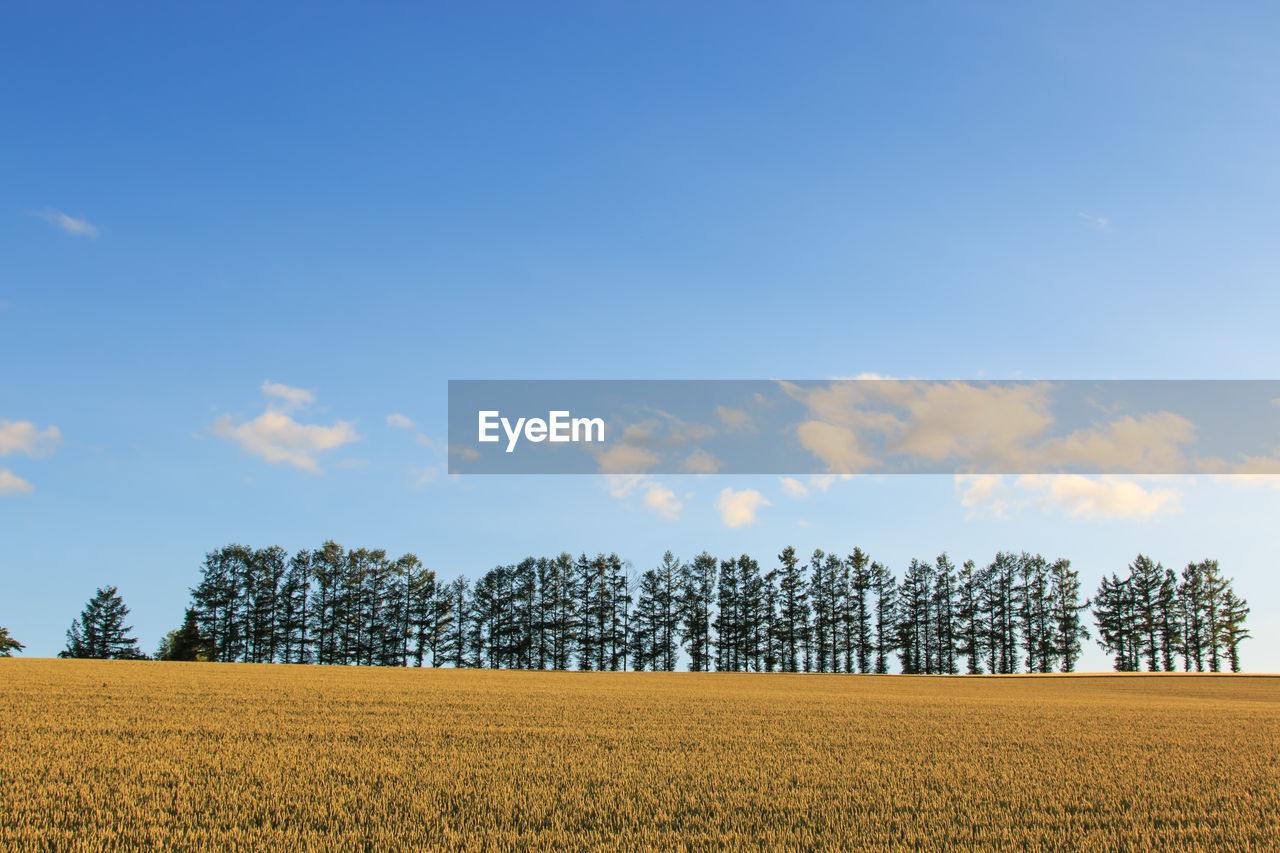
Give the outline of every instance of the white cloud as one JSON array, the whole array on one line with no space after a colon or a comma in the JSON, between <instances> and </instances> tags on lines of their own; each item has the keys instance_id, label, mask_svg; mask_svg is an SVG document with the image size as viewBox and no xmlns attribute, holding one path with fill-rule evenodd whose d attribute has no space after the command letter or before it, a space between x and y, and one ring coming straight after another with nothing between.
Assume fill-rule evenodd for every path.
<instances>
[{"instance_id":1,"label":"white cloud","mask_svg":"<svg viewBox=\"0 0 1280 853\"><path fill-rule=\"evenodd\" d=\"M682 467L688 472L700 474L714 474L722 464L715 456L698 447L684 461Z\"/></svg>"},{"instance_id":2,"label":"white cloud","mask_svg":"<svg viewBox=\"0 0 1280 853\"><path fill-rule=\"evenodd\" d=\"M293 387L267 380L262 384L261 389L266 395L282 400L286 409L299 408L314 402L316 396L310 390Z\"/></svg>"},{"instance_id":3,"label":"white cloud","mask_svg":"<svg viewBox=\"0 0 1280 853\"><path fill-rule=\"evenodd\" d=\"M415 425L414 421L402 414L398 413L394 413L387 416L386 423L390 426L398 428L409 429L413 428Z\"/></svg>"},{"instance_id":4,"label":"white cloud","mask_svg":"<svg viewBox=\"0 0 1280 853\"><path fill-rule=\"evenodd\" d=\"M320 470L315 457L318 453L336 448L361 439L349 422L339 421L330 426L300 424L283 412L268 410L254 419L235 424L229 415L220 416L210 428L214 434L237 442L245 452L258 456L271 463L283 462L304 470L316 472Z\"/></svg>"},{"instance_id":5,"label":"white cloud","mask_svg":"<svg viewBox=\"0 0 1280 853\"><path fill-rule=\"evenodd\" d=\"M16 475L7 469L0 469L0 496L16 495L29 493L33 491L34 487L31 483Z\"/></svg>"},{"instance_id":6,"label":"white cloud","mask_svg":"<svg viewBox=\"0 0 1280 853\"><path fill-rule=\"evenodd\" d=\"M1000 475L973 474L956 474L955 479L955 487L960 496L961 505L970 510L969 518L985 513L997 518L1007 518L1009 510L1009 505L1004 477Z\"/></svg>"},{"instance_id":7,"label":"white cloud","mask_svg":"<svg viewBox=\"0 0 1280 853\"><path fill-rule=\"evenodd\" d=\"M829 471L844 474L857 472L878 465L879 461L864 452L857 436L851 428L818 421L808 421L797 425L796 433L801 445L819 458Z\"/></svg>"},{"instance_id":8,"label":"white cloud","mask_svg":"<svg viewBox=\"0 0 1280 853\"><path fill-rule=\"evenodd\" d=\"M61 434L57 426L50 426L41 431L30 421L12 421L0 419L0 456L6 456L12 453L23 453L34 458L52 453L61 438Z\"/></svg>"},{"instance_id":9,"label":"white cloud","mask_svg":"<svg viewBox=\"0 0 1280 853\"><path fill-rule=\"evenodd\" d=\"M653 410L667 421L667 432L663 444L670 446L682 444L691 441L700 441L710 437L715 434L715 428L710 425L686 421L673 414L659 409ZM624 436L623 440L627 440L624 430Z\"/></svg>"},{"instance_id":10,"label":"white cloud","mask_svg":"<svg viewBox=\"0 0 1280 853\"><path fill-rule=\"evenodd\" d=\"M868 381L838 382L826 387L806 388L783 382L779 385L791 396L803 403L815 419L796 427L803 446L815 454L834 473L856 473L879 464L863 443L861 434L883 435L888 453L916 455L934 463L954 456L973 463L1013 469L1028 469L1026 443L1042 434L1053 421L1049 411L1050 384L1037 382L1014 386L982 386L960 381ZM885 405L905 411L905 417L883 409Z\"/></svg>"},{"instance_id":11,"label":"white cloud","mask_svg":"<svg viewBox=\"0 0 1280 853\"><path fill-rule=\"evenodd\" d=\"M664 518L676 520L683 507L683 502L693 495L688 493L682 498L670 489L646 475L609 475L606 480L606 484L612 496L624 501L636 494L640 494L642 506Z\"/></svg>"},{"instance_id":12,"label":"white cloud","mask_svg":"<svg viewBox=\"0 0 1280 853\"><path fill-rule=\"evenodd\" d=\"M770 502L754 489L737 491L727 487L720 492L715 508L720 512L723 521L730 529L754 523L758 509L764 506L769 506Z\"/></svg>"},{"instance_id":13,"label":"white cloud","mask_svg":"<svg viewBox=\"0 0 1280 853\"><path fill-rule=\"evenodd\" d=\"M747 428L751 427L748 413L745 410L726 407L719 404L716 408L716 414L721 421L730 431Z\"/></svg>"},{"instance_id":14,"label":"white cloud","mask_svg":"<svg viewBox=\"0 0 1280 853\"><path fill-rule=\"evenodd\" d=\"M1110 477L1088 477L1081 475L1022 475L1015 480L1015 486L1038 493L1037 502L1042 506L1059 508L1069 516L1100 519L1147 520L1159 514L1174 512L1180 510L1180 494L1174 489L1147 489L1132 480Z\"/></svg>"},{"instance_id":15,"label":"white cloud","mask_svg":"<svg viewBox=\"0 0 1280 853\"><path fill-rule=\"evenodd\" d=\"M655 483L647 484L643 500L645 507L655 512L661 517L672 520L678 519L683 504L672 490Z\"/></svg>"},{"instance_id":16,"label":"white cloud","mask_svg":"<svg viewBox=\"0 0 1280 853\"><path fill-rule=\"evenodd\" d=\"M624 443L617 443L605 451L596 452L596 457L600 472L608 474L626 474L646 471L659 463L660 459L655 453L643 447Z\"/></svg>"},{"instance_id":17,"label":"white cloud","mask_svg":"<svg viewBox=\"0 0 1280 853\"><path fill-rule=\"evenodd\" d=\"M30 214L38 217L68 233L77 236L97 237L100 232L100 228L83 219L75 218L50 207L42 211L32 211Z\"/></svg>"},{"instance_id":18,"label":"white cloud","mask_svg":"<svg viewBox=\"0 0 1280 853\"><path fill-rule=\"evenodd\" d=\"M911 417L889 448L896 452L918 454L935 461L957 456L978 462L1016 466L1021 459L1020 451L1027 441L1043 433L1053 420L1048 410L1048 385L1043 383L1009 386L996 385L984 387L962 382L885 382L872 385L882 390L886 398L908 408Z\"/></svg>"},{"instance_id":19,"label":"white cloud","mask_svg":"<svg viewBox=\"0 0 1280 853\"><path fill-rule=\"evenodd\" d=\"M1165 411L1139 416L1125 416L1103 426L1078 430L1062 438L1048 441L1043 448L1043 458L1049 465L1082 466L1089 469L1151 473L1173 473L1183 470L1186 464L1179 445L1193 441L1196 427L1184 417Z\"/></svg>"},{"instance_id":20,"label":"white cloud","mask_svg":"<svg viewBox=\"0 0 1280 853\"><path fill-rule=\"evenodd\" d=\"M997 475L955 475L955 486L962 505L970 510L970 518L985 516L1004 519L1028 507L1061 511L1073 518L1096 519L1147 520L1156 516L1180 511L1181 494L1175 487L1149 488L1132 479L1112 476L1056 475L1035 475L1012 477Z\"/></svg>"},{"instance_id":21,"label":"white cloud","mask_svg":"<svg viewBox=\"0 0 1280 853\"><path fill-rule=\"evenodd\" d=\"M479 459L481 456L480 452L474 448L460 445L449 445L446 449L447 455L454 455L458 456L465 461L473 461ZM430 439L425 436L420 437L426 440L427 446L430 446Z\"/></svg>"},{"instance_id":22,"label":"white cloud","mask_svg":"<svg viewBox=\"0 0 1280 853\"><path fill-rule=\"evenodd\" d=\"M808 489L803 483L796 479L791 477L783 477L781 480L782 487L787 494L795 498L802 498L808 495Z\"/></svg>"}]
</instances>

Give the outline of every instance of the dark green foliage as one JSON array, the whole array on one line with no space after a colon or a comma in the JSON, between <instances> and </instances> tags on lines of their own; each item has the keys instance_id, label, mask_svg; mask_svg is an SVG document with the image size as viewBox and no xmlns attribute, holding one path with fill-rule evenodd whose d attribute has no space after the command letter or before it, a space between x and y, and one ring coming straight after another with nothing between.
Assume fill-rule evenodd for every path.
<instances>
[{"instance_id":1,"label":"dark green foliage","mask_svg":"<svg viewBox=\"0 0 1280 853\"><path fill-rule=\"evenodd\" d=\"M206 661L210 659L210 651L208 642L200 633L194 609L188 608L185 613L184 621L181 627L167 633L161 641L156 654L156 660L167 661Z\"/></svg>"},{"instance_id":2,"label":"dark green foliage","mask_svg":"<svg viewBox=\"0 0 1280 853\"><path fill-rule=\"evenodd\" d=\"M127 636L133 627L124 624L129 611L114 585L97 590L78 618L74 620L67 634L67 646L58 656L66 658L141 660L147 657L139 650L136 638Z\"/></svg>"},{"instance_id":3,"label":"dark green foliage","mask_svg":"<svg viewBox=\"0 0 1280 853\"><path fill-rule=\"evenodd\" d=\"M710 671L713 659L713 647L712 637L714 596L716 592L717 559L705 551L684 565L680 574L680 587L678 603L681 641L689 655L691 671Z\"/></svg>"},{"instance_id":4,"label":"dark green foliage","mask_svg":"<svg viewBox=\"0 0 1280 853\"><path fill-rule=\"evenodd\" d=\"M1189 564L1180 577L1143 555L1138 555L1124 578L1114 574L1103 580L1093 604L1101 645L1114 655L1118 671L1174 671L1180 655L1183 671L1220 671L1224 661L1236 672L1239 666L1238 645L1249 634L1244 625L1249 609L1232 589L1231 580L1223 577L1215 559Z\"/></svg>"},{"instance_id":5,"label":"dark green foliage","mask_svg":"<svg viewBox=\"0 0 1280 853\"><path fill-rule=\"evenodd\" d=\"M26 646L19 642L9 634L8 630L4 627L0 625L0 657L11 657L14 652L21 652Z\"/></svg>"},{"instance_id":6,"label":"dark green foliage","mask_svg":"<svg viewBox=\"0 0 1280 853\"><path fill-rule=\"evenodd\" d=\"M230 545L208 554L183 627L166 636L159 653L163 659L373 665L608 670L675 670L683 657L692 671L889 673L896 654L903 673L915 674L995 673L1074 671L1089 633L1080 614L1092 607L1099 641L1122 671L1183 669L1238 670L1249 609L1211 559L1188 565L1180 577L1140 554L1124 576L1106 576L1092 600L1081 601L1080 577L1065 558L1050 562L1039 554L999 552L985 568L967 560L958 571L945 552L932 561L912 560L900 580L859 548L844 558L816 549L806 567L789 546L778 555L778 566L765 572L749 554L721 560L705 552L685 563L667 551L659 565L636 576L617 554L541 557L492 568L472 583L464 577L444 584L411 553L392 561L383 550L347 549L331 541L289 557L282 549ZM75 621L67 649L102 651L98 631Z\"/></svg>"}]
</instances>

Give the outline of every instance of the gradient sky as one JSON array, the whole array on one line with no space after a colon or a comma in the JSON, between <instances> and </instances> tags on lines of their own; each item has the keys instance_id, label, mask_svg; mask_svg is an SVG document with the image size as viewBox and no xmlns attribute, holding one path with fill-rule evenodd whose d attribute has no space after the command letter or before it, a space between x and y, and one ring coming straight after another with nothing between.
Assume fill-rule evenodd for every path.
<instances>
[{"instance_id":1,"label":"gradient sky","mask_svg":"<svg viewBox=\"0 0 1280 853\"><path fill-rule=\"evenodd\" d=\"M1280 671L1280 583L1276 577L1277 483L1189 477L1059 484L1010 480L977 491L951 477L907 476L785 483L776 477L667 477L628 483L595 477L451 478L442 473L447 378L816 378L872 374L937 378L1279 378L1280 166L1280 15L1271 4L788 4L315 4L112 4L16 2L0 12L0 621L38 657L58 652L67 626L99 584L119 585L145 651L178 622L204 552L230 541L300 548L326 540L415 552L446 578L541 552L615 550L645 569L666 550L771 557L784 547L865 550L899 572L912 556L988 560L1000 548L1070 557L1089 587L1142 551L1171 566L1214 555L1254 608L1246 669ZM1108 667L1093 644L1084 668Z\"/></svg>"}]
</instances>

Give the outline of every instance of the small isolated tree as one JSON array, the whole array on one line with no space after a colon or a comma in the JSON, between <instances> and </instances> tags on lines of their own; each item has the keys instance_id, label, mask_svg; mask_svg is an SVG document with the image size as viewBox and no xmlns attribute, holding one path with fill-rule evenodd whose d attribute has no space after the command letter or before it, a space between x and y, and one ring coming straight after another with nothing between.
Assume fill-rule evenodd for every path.
<instances>
[{"instance_id":1,"label":"small isolated tree","mask_svg":"<svg viewBox=\"0 0 1280 853\"><path fill-rule=\"evenodd\" d=\"M5 627L0 626L0 657L11 657L14 652L20 652L26 647L11 636Z\"/></svg>"},{"instance_id":2,"label":"small isolated tree","mask_svg":"<svg viewBox=\"0 0 1280 853\"><path fill-rule=\"evenodd\" d=\"M210 659L209 643L200 634L196 614L193 608L187 608L182 626L167 633L161 641L155 659L163 661L206 661Z\"/></svg>"},{"instance_id":3,"label":"small isolated tree","mask_svg":"<svg viewBox=\"0 0 1280 853\"><path fill-rule=\"evenodd\" d=\"M133 628L124 624L129 611L114 585L99 589L67 632L67 648L58 654L64 658L123 659L146 659L138 647L136 638L127 635Z\"/></svg>"}]
</instances>

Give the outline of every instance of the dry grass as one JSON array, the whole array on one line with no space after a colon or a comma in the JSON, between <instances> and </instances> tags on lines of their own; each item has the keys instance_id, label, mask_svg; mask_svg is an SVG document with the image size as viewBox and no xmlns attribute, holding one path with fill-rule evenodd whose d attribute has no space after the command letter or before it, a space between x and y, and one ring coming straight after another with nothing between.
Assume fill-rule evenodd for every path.
<instances>
[{"instance_id":1,"label":"dry grass","mask_svg":"<svg viewBox=\"0 0 1280 853\"><path fill-rule=\"evenodd\" d=\"M741 847L934 848L938 846L1097 849L1275 849L1280 841L1280 679L1193 676L999 679L698 674L580 674L31 660L0 660L0 850L52 849L354 849L479 848L494 850L590 848L731 849Z\"/></svg>"}]
</instances>

